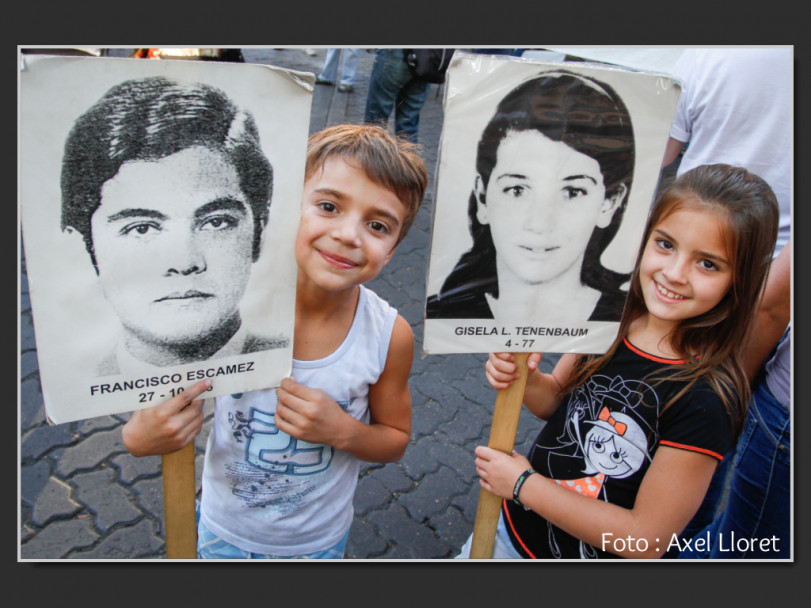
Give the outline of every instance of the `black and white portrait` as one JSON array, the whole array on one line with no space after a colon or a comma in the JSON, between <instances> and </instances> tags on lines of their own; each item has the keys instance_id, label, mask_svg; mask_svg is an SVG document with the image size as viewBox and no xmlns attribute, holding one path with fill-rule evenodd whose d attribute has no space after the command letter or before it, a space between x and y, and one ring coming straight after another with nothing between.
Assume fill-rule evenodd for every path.
<instances>
[{"instance_id":1,"label":"black and white portrait","mask_svg":"<svg viewBox=\"0 0 811 608\"><path fill-rule=\"evenodd\" d=\"M22 209L24 238L41 375L49 417L56 422L155 404L205 376L214 379L212 395L272 387L291 369L295 265L292 245L298 219L312 86L304 76L262 66L100 58L69 62L55 58L26 58L21 77L21 97L33 103L22 114ZM59 97L70 100L71 113L52 102ZM49 125L54 142L43 140L42 125Z\"/></svg>"},{"instance_id":2,"label":"black and white portrait","mask_svg":"<svg viewBox=\"0 0 811 608\"><path fill-rule=\"evenodd\" d=\"M590 65L546 64L503 58L462 55L450 67L442 143L425 316L427 352L513 351L600 352L609 334L613 338L623 309L626 291L644 221L658 177L661 160L679 89L661 76ZM633 112L635 104L655 115L649 117ZM466 135L471 129L479 136L475 143ZM462 139L472 151L462 152ZM455 239L464 225L464 239Z\"/></svg>"}]
</instances>

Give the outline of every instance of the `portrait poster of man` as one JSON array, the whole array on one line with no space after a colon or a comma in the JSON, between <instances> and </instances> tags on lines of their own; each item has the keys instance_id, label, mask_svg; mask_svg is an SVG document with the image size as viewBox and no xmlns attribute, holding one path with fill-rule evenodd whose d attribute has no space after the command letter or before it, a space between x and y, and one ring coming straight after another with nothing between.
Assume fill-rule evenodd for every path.
<instances>
[{"instance_id":1,"label":"portrait poster of man","mask_svg":"<svg viewBox=\"0 0 811 608\"><path fill-rule=\"evenodd\" d=\"M522 352L603 353L615 338L649 208L655 195L668 134L680 92L680 83L669 76L588 62L548 62L461 53L455 54L447 74L427 284L423 350L428 353Z\"/></svg>"},{"instance_id":2,"label":"portrait poster of man","mask_svg":"<svg viewBox=\"0 0 811 608\"><path fill-rule=\"evenodd\" d=\"M207 397L277 386L291 371L296 275L294 244L299 218L313 84L312 75L257 64L29 55L20 57L19 170L23 252L29 285L41 383L48 420L56 424L158 405L205 377L214 381Z\"/></svg>"}]
</instances>

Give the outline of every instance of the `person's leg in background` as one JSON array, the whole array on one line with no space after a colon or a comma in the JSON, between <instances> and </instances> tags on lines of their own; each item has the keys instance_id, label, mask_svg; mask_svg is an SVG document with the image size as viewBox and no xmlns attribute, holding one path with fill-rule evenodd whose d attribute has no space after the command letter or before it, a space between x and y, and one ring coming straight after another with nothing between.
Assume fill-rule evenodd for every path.
<instances>
[{"instance_id":1,"label":"person's leg in background","mask_svg":"<svg viewBox=\"0 0 811 608\"><path fill-rule=\"evenodd\" d=\"M394 108L396 100L401 88L410 80L412 76L403 57L402 49L380 49L376 55L371 73L363 122L379 124L385 126Z\"/></svg>"},{"instance_id":2,"label":"person's leg in background","mask_svg":"<svg viewBox=\"0 0 811 608\"><path fill-rule=\"evenodd\" d=\"M342 50L343 60L341 68L341 74L340 83L338 89L341 92L353 92L357 74L359 58L361 49L353 48L347 48Z\"/></svg>"},{"instance_id":3,"label":"person's leg in background","mask_svg":"<svg viewBox=\"0 0 811 608\"><path fill-rule=\"evenodd\" d=\"M341 48L329 48L326 55L325 62L319 74L316 79L316 84L324 84L331 85L336 82L341 55Z\"/></svg>"},{"instance_id":4,"label":"person's leg in background","mask_svg":"<svg viewBox=\"0 0 811 608\"><path fill-rule=\"evenodd\" d=\"M416 143L418 138L418 133L420 113L426 99L428 90L428 83L420 78L412 77L401 89L397 97L395 108L395 134L403 136Z\"/></svg>"}]
</instances>

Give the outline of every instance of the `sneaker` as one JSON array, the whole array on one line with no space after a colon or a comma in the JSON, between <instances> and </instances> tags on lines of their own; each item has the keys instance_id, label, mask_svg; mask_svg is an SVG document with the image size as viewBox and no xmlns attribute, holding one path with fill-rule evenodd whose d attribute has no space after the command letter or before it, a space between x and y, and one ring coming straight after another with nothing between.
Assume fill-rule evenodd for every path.
<instances>
[{"instance_id":1,"label":"sneaker","mask_svg":"<svg viewBox=\"0 0 811 608\"><path fill-rule=\"evenodd\" d=\"M354 86L350 84L343 84L339 85L338 90L340 92L350 93L354 91Z\"/></svg>"},{"instance_id":2,"label":"sneaker","mask_svg":"<svg viewBox=\"0 0 811 608\"><path fill-rule=\"evenodd\" d=\"M332 86L334 83L331 81L318 76L315 81L316 84L319 84Z\"/></svg>"},{"instance_id":3,"label":"sneaker","mask_svg":"<svg viewBox=\"0 0 811 608\"><path fill-rule=\"evenodd\" d=\"M316 49L312 48L305 48L304 51L308 56L315 56L318 54L317 53Z\"/></svg>"}]
</instances>

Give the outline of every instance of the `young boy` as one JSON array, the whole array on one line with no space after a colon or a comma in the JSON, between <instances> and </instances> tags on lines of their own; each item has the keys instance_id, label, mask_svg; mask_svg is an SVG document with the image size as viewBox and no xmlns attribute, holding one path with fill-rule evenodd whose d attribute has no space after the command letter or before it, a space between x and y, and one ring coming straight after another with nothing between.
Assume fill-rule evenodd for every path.
<instances>
[{"instance_id":1,"label":"young boy","mask_svg":"<svg viewBox=\"0 0 811 608\"><path fill-rule=\"evenodd\" d=\"M389 462L401 459L410 437L410 399L408 380L413 354L413 332L398 312L361 284L373 279L390 259L415 218L427 184L426 170L413 145L393 138L377 126L339 125L314 134L309 141L300 225L295 246L298 275L295 319L293 377L284 379L279 388L218 397L205 457L198 529L198 556L202 558L263 558L267 557L342 558L353 516L352 503L360 461ZM188 444L203 426L202 400L193 401L211 385L203 380L161 406L136 411L121 431L125 446L136 456L170 453Z\"/></svg>"}]
</instances>

